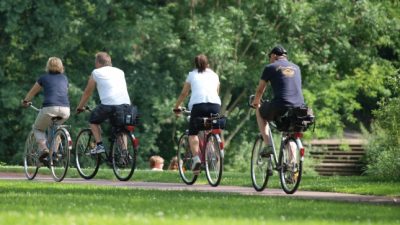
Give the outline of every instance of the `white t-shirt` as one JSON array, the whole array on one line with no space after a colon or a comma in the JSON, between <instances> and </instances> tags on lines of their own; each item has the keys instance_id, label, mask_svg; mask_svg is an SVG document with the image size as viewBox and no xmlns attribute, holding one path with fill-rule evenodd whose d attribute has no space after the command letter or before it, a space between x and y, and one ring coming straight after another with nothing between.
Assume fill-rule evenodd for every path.
<instances>
[{"instance_id":1,"label":"white t-shirt","mask_svg":"<svg viewBox=\"0 0 400 225\"><path fill-rule=\"evenodd\" d=\"M92 78L95 80L102 105L112 105L131 104L129 94L128 94L126 82L124 72L118 68L109 66L106 66L93 70L92 74Z\"/></svg>"},{"instance_id":2,"label":"white t-shirt","mask_svg":"<svg viewBox=\"0 0 400 225\"><path fill-rule=\"evenodd\" d=\"M221 105L221 101L218 92L218 87L220 83L218 75L213 71L208 68L203 72L199 73L197 69L193 70L194 71L189 72L186 82L191 84L191 95L189 103L189 110L191 110L194 104L205 103L212 103Z\"/></svg>"}]
</instances>

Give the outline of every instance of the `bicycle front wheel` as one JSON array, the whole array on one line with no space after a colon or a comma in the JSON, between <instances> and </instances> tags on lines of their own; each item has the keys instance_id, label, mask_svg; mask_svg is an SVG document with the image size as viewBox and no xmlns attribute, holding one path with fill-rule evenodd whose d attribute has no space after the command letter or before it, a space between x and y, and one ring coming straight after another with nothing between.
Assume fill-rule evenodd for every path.
<instances>
[{"instance_id":1,"label":"bicycle front wheel","mask_svg":"<svg viewBox=\"0 0 400 225\"><path fill-rule=\"evenodd\" d=\"M192 152L191 152L188 138L188 134L185 133L180 137L179 142L177 153L178 163L178 167L180 176L184 183L188 185L190 185L194 184L197 179L197 175L196 175L191 171L192 163L193 163L192 156L193 158Z\"/></svg>"},{"instance_id":2,"label":"bicycle front wheel","mask_svg":"<svg viewBox=\"0 0 400 225\"><path fill-rule=\"evenodd\" d=\"M37 146L33 131L30 131L30 132L26 140L24 148L24 171L26 176L28 180L30 180L34 179L37 174L39 167L38 168L39 158L38 148Z\"/></svg>"},{"instance_id":3,"label":"bicycle front wheel","mask_svg":"<svg viewBox=\"0 0 400 225\"><path fill-rule=\"evenodd\" d=\"M207 138L206 146L205 151L206 173L206 176L209 184L214 187L218 186L220 182L222 177L223 165L223 158L221 153L220 144L215 134L210 133Z\"/></svg>"},{"instance_id":4,"label":"bicycle front wheel","mask_svg":"<svg viewBox=\"0 0 400 225\"><path fill-rule=\"evenodd\" d=\"M130 179L134 172L136 164L137 153L137 149L135 148L134 141L135 137L126 131L122 131L116 134L115 139L112 144L112 159L113 169L114 173L118 180L122 181L126 181Z\"/></svg>"},{"instance_id":5,"label":"bicycle front wheel","mask_svg":"<svg viewBox=\"0 0 400 225\"><path fill-rule=\"evenodd\" d=\"M256 191L263 191L265 188L268 182L269 176L268 172L268 168L272 168L272 163L271 156L269 157L262 156L261 153L265 145L263 139L261 135L257 136L257 137L252 150L251 163L251 175L253 187L254 187Z\"/></svg>"},{"instance_id":6,"label":"bicycle front wheel","mask_svg":"<svg viewBox=\"0 0 400 225\"><path fill-rule=\"evenodd\" d=\"M70 159L70 151L72 147L72 141L68 132L66 129L61 128L56 130L52 143L51 148L50 161L51 165L51 169L52 175L55 181L60 182L64 179L68 170Z\"/></svg>"},{"instance_id":7,"label":"bicycle front wheel","mask_svg":"<svg viewBox=\"0 0 400 225\"><path fill-rule=\"evenodd\" d=\"M100 160L99 154L90 154L90 150L96 147L96 142L91 130L92 129L83 129L78 135L74 145L75 153L75 157L76 165L78 172L82 178L86 179L90 179L94 177L97 173L99 168Z\"/></svg>"},{"instance_id":8,"label":"bicycle front wheel","mask_svg":"<svg viewBox=\"0 0 400 225\"><path fill-rule=\"evenodd\" d=\"M300 183L302 175L302 164L299 147L296 142L295 138L289 138L283 142L283 147L282 147L279 155L280 171L280 176L281 186L285 193L289 194L293 194L297 189Z\"/></svg>"}]
</instances>

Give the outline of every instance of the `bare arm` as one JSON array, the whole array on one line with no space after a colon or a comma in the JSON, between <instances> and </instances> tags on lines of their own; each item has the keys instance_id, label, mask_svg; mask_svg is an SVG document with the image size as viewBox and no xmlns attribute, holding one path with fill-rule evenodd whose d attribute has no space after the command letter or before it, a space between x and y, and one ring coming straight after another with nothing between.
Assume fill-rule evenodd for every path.
<instances>
[{"instance_id":1,"label":"bare arm","mask_svg":"<svg viewBox=\"0 0 400 225\"><path fill-rule=\"evenodd\" d=\"M35 95L43 88L36 82L32 87L25 97L24 100L25 101L30 102Z\"/></svg>"},{"instance_id":2,"label":"bare arm","mask_svg":"<svg viewBox=\"0 0 400 225\"><path fill-rule=\"evenodd\" d=\"M186 82L185 82L180 95L179 96L177 100L174 109L179 108L181 104L189 94L189 92L191 88L190 83Z\"/></svg>"},{"instance_id":3,"label":"bare arm","mask_svg":"<svg viewBox=\"0 0 400 225\"><path fill-rule=\"evenodd\" d=\"M265 90L267 85L266 81L262 80L260 80L256 90L255 97L252 104L255 108L259 108L260 104L260 101L263 94Z\"/></svg>"},{"instance_id":4,"label":"bare arm","mask_svg":"<svg viewBox=\"0 0 400 225\"><path fill-rule=\"evenodd\" d=\"M84 105L85 106L93 92L96 86L96 83L94 79L93 79L91 75L88 81L87 85L81 98L80 102L77 107L77 112L79 109L83 109Z\"/></svg>"},{"instance_id":5,"label":"bare arm","mask_svg":"<svg viewBox=\"0 0 400 225\"><path fill-rule=\"evenodd\" d=\"M29 106L28 104L32 99L42 88L39 83L36 82L32 87L25 97L22 101L22 103L21 101L23 107L27 107Z\"/></svg>"}]
</instances>

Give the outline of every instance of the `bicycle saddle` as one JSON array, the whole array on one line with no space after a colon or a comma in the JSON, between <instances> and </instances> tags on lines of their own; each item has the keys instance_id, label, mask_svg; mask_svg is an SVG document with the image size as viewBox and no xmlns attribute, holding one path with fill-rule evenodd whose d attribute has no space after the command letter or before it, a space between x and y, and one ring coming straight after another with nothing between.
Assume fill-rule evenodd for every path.
<instances>
[{"instance_id":1,"label":"bicycle saddle","mask_svg":"<svg viewBox=\"0 0 400 225\"><path fill-rule=\"evenodd\" d=\"M56 116L51 118L53 122L54 121L56 121L64 119L63 118L59 116Z\"/></svg>"}]
</instances>

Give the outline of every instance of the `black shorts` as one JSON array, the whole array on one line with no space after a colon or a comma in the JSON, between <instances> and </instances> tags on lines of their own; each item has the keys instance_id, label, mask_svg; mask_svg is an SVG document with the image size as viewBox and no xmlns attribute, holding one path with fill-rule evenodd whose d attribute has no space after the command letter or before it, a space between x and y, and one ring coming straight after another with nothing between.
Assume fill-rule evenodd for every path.
<instances>
[{"instance_id":1,"label":"black shorts","mask_svg":"<svg viewBox=\"0 0 400 225\"><path fill-rule=\"evenodd\" d=\"M189 124L189 135L197 135L199 132L198 126L196 124L196 118L203 117L210 117L211 114L216 114L220 112L221 107L219 104L207 103L199 103L201 104L196 104L192 107L190 119Z\"/></svg>"},{"instance_id":2,"label":"black shorts","mask_svg":"<svg viewBox=\"0 0 400 225\"><path fill-rule=\"evenodd\" d=\"M272 102L265 102L263 103L262 103L259 109L260 114L262 118L268 121L272 121L283 115L287 112L288 108L289 107L284 106L281 104L276 103Z\"/></svg>"},{"instance_id":3,"label":"black shorts","mask_svg":"<svg viewBox=\"0 0 400 225\"><path fill-rule=\"evenodd\" d=\"M106 105L100 104L93 110L90 116L89 121L92 124L100 124L106 120L109 119L111 119L115 110L115 107L118 107L118 105Z\"/></svg>"}]
</instances>

